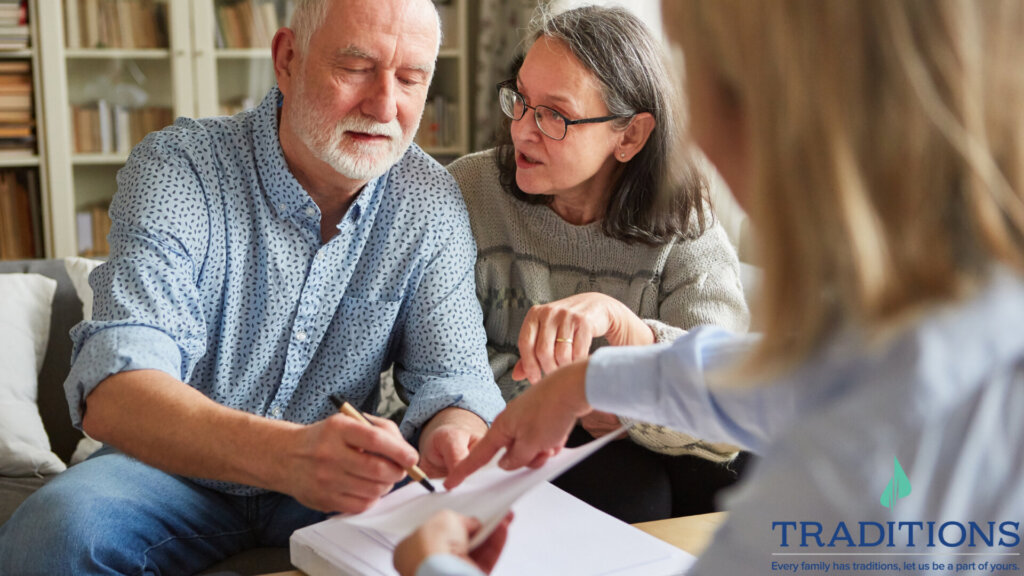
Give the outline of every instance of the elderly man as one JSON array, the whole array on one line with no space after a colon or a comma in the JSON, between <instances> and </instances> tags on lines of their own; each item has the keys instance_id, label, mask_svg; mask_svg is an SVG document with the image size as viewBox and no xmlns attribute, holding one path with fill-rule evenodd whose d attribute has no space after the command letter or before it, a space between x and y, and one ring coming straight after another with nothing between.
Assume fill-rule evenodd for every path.
<instances>
[{"instance_id":1,"label":"elderly man","mask_svg":"<svg viewBox=\"0 0 1024 576\"><path fill-rule=\"evenodd\" d=\"M74 328L75 360L65 387L75 423L108 446L35 493L0 531L0 574L192 573L251 546L285 546L294 529L321 520L327 512L359 512L371 506L417 462L429 475L442 475L463 457L503 405L487 363L482 321L473 286L474 245L459 191L444 169L411 143L422 113L439 45L438 16L429 0L307 0L298 2L291 28L280 29L272 44L277 83L257 109L228 118L179 121L139 144L118 177L119 190L111 206L111 258L90 277L96 293L95 318ZM336 394L367 410L379 399L379 373L391 363L411 402L400 428L380 418L375 428L335 413L328 397ZM418 441L419 455L403 437Z\"/></svg>"}]
</instances>

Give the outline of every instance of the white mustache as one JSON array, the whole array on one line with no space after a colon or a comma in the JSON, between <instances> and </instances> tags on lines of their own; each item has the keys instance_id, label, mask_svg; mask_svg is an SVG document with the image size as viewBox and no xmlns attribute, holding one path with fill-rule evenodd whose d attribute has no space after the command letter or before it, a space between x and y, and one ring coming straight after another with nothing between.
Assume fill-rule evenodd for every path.
<instances>
[{"instance_id":1,"label":"white mustache","mask_svg":"<svg viewBox=\"0 0 1024 576\"><path fill-rule=\"evenodd\" d=\"M402 130L396 119L387 123L380 123L365 117L350 117L342 119L337 126L338 132L356 132L368 134L376 136L383 136L393 139L401 139L402 135Z\"/></svg>"}]
</instances>

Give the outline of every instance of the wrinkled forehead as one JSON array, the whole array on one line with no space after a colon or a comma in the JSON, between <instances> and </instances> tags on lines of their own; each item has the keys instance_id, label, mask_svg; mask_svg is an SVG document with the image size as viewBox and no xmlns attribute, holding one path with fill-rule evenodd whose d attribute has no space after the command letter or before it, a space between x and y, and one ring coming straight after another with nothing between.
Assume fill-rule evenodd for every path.
<instances>
[{"instance_id":1,"label":"wrinkled forehead","mask_svg":"<svg viewBox=\"0 0 1024 576\"><path fill-rule=\"evenodd\" d=\"M322 47L333 54L354 49L381 62L394 64L398 67L432 68L439 48L439 24L436 10L430 0L335 0L330 2L327 17L323 27L317 33Z\"/></svg>"}]
</instances>

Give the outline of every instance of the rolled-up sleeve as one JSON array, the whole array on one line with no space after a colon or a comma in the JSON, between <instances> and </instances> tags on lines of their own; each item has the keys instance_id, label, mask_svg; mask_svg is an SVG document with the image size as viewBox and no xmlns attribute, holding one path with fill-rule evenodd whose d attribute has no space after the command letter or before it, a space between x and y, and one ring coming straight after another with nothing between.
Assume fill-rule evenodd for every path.
<instances>
[{"instance_id":1,"label":"rolled-up sleeve","mask_svg":"<svg viewBox=\"0 0 1024 576\"><path fill-rule=\"evenodd\" d=\"M118 174L118 191L111 204L110 258L89 276L94 295L94 315L71 330L73 344L72 367L64 386L74 425L80 427L87 396L107 377L124 371L148 369L162 371L184 382L206 347L205 323L195 280L197 266L194 254L201 252L208 230L208 217L200 186L187 161L180 156L160 133L154 133L134 150L127 164Z\"/></svg>"},{"instance_id":2,"label":"rolled-up sleeve","mask_svg":"<svg viewBox=\"0 0 1024 576\"><path fill-rule=\"evenodd\" d=\"M474 273L476 250L467 215L463 206L449 221L451 225L438 227L437 248L415 292L407 302L406 322L395 371L396 379L409 395L409 407L402 425L403 433L410 434L424 425L434 414L448 407L458 407L474 412L489 424L505 406L488 363L486 340L481 309L475 294Z\"/></svg>"}]
</instances>

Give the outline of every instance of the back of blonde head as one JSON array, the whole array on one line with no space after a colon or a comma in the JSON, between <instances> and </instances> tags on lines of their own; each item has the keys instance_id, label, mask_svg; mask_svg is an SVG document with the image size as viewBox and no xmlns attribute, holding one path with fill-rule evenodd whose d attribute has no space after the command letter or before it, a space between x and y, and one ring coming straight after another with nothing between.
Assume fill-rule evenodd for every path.
<instances>
[{"instance_id":1,"label":"back of blonde head","mask_svg":"<svg viewBox=\"0 0 1024 576\"><path fill-rule=\"evenodd\" d=\"M673 3L673 28L687 58L694 58L707 70L722 96L734 100L747 116L752 169L747 206L757 229L759 255L766 272L759 312L765 338L753 364L762 368L785 368L803 359L838 326L851 323L877 336L934 303L960 298L979 285L996 262L1024 271L1024 10L1020 0L685 0Z\"/></svg>"}]
</instances>

